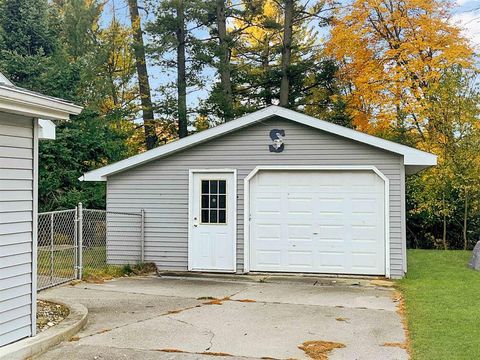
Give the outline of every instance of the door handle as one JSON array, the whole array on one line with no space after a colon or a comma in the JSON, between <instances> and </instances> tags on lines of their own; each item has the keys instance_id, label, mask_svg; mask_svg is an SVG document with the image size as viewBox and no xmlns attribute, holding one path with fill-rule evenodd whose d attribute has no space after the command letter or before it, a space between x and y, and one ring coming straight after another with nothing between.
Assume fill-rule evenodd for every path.
<instances>
[{"instance_id":1,"label":"door handle","mask_svg":"<svg viewBox=\"0 0 480 360\"><path fill-rule=\"evenodd\" d=\"M194 219L193 225L194 227L198 227L198 221L197 217L194 217L193 221Z\"/></svg>"}]
</instances>

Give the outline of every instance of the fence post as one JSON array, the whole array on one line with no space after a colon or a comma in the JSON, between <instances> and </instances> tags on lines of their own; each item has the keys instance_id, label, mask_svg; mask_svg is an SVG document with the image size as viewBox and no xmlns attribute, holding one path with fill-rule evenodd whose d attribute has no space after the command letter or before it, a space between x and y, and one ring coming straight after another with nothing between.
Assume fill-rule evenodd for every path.
<instances>
[{"instance_id":1,"label":"fence post","mask_svg":"<svg viewBox=\"0 0 480 360\"><path fill-rule=\"evenodd\" d=\"M78 241L78 279L80 280L82 279L83 267L83 206L81 202L80 202L77 209L78 215L78 222L77 229L78 233L77 237Z\"/></svg>"},{"instance_id":2,"label":"fence post","mask_svg":"<svg viewBox=\"0 0 480 360\"><path fill-rule=\"evenodd\" d=\"M144 263L145 261L145 213L144 209L141 209L141 262Z\"/></svg>"},{"instance_id":3,"label":"fence post","mask_svg":"<svg viewBox=\"0 0 480 360\"><path fill-rule=\"evenodd\" d=\"M76 205L74 215L74 240L73 238L74 244L74 263L75 279L79 279L78 272L78 222L78 208Z\"/></svg>"},{"instance_id":4,"label":"fence post","mask_svg":"<svg viewBox=\"0 0 480 360\"><path fill-rule=\"evenodd\" d=\"M54 283L54 278L53 280L54 272L54 220L53 222L54 215L52 212L50 215L50 262L51 260L50 267L50 277L51 285L55 284Z\"/></svg>"}]
</instances>

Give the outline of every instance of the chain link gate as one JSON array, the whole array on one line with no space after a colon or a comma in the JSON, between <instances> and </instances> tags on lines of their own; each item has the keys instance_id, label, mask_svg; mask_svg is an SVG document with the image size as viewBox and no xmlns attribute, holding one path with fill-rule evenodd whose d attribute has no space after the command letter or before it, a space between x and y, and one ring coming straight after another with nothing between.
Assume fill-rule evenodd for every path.
<instances>
[{"instance_id":1,"label":"chain link gate","mask_svg":"<svg viewBox=\"0 0 480 360\"><path fill-rule=\"evenodd\" d=\"M129 238L138 243L139 253L135 258L137 262L144 260L144 212L137 213L119 212L114 212L102 210L83 209L81 202L76 209L38 213L37 279L37 288L41 290L77 279L82 279L83 268L98 269L110 264L116 264L115 259L108 259L108 246L109 238L112 243L119 232L126 226L133 235ZM122 228L118 230L118 223L122 223Z\"/></svg>"},{"instance_id":2,"label":"chain link gate","mask_svg":"<svg viewBox=\"0 0 480 360\"><path fill-rule=\"evenodd\" d=\"M38 234L37 257L37 282L39 290L70 281L77 278L78 241L77 240L78 233L77 226L77 209L72 210L57 211L42 213L38 213Z\"/></svg>"}]
</instances>

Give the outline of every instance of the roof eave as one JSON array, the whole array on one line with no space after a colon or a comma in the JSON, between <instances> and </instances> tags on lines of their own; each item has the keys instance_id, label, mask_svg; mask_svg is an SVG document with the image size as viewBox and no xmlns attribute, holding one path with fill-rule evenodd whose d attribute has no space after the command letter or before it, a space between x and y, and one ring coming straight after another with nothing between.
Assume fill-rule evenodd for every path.
<instances>
[{"instance_id":1,"label":"roof eave","mask_svg":"<svg viewBox=\"0 0 480 360\"><path fill-rule=\"evenodd\" d=\"M419 166L424 168L435 165L437 157L435 155L366 134L330 123L322 122L318 119L277 106L271 106L232 121L190 136L146 152L86 173L78 179L85 181L106 181L107 177L141 165L153 160L170 155L194 145L209 141L215 138L240 129L256 122L267 119L273 116L279 116L302 124L308 126L356 141L403 156L405 166Z\"/></svg>"},{"instance_id":2,"label":"roof eave","mask_svg":"<svg viewBox=\"0 0 480 360\"><path fill-rule=\"evenodd\" d=\"M68 120L70 115L79 115L83 109L82 107L71 103L61 101L61 100L43 96L24 91L18 88L4 87L0 86L0 109L3 111L21 115L28 116L50 120Z\"/></svg>"}]
</instances>

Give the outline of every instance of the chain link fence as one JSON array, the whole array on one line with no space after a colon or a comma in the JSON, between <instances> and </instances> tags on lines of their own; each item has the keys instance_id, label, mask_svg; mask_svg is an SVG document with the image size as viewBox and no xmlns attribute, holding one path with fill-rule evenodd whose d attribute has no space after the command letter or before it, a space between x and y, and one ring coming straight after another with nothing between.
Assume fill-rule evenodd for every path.
<instances>
[{"instance_id":1,"label":"chain link fence","mask_svg":"<svg viewBox=\"0 0 480 360\"><path fill-rule=\"evenodd\" d=\"M78 233L77 228L77 209L72 210L57 211L38 214L38 232L37 255L37 279L38 289L43 289L55 285L64 283L77 278L78 243L77 238Z\"/></svg>"},{"instance_id":2,"label":"chain link fence","mask_svg":"<svg viewBox=\"0 0 480 360\"><path fill-rule=\"evenodd\" d=\"M102 210L84 209L80 203L75 209L42 213L38 215L37 279L38 291L76 279L81 279L84 269L101 269L107 265L128 264L143 261L144 257L144 211L137 213L114 212Z\"/></svg>"}]
</instances>

